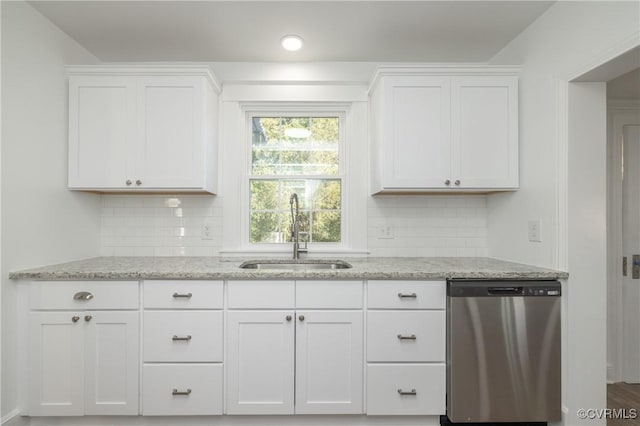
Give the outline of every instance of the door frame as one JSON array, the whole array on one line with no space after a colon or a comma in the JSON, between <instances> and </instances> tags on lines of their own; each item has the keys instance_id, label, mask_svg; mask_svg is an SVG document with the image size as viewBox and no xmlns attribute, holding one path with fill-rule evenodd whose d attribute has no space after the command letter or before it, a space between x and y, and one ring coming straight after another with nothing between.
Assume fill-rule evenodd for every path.
<instances>
[{"instance_id":1,"label":"door frame","mask_svg":"<svg viewBox=\"0 0 640 426\"><path fill-rule=\"evenodd\" d=\"M608 343L611 354L607 368L607 382L614 382L624 380L623 371L625 352L623 343L624 339L624 311L623 278L620 262L623 255L622 213L622 134L624 125L640 125L640 101L614 100L609 100L607 104L607 118L608 122L607 139L608 174L607 195L608 216L607 223L607 240L608 252L607 256L608 307L611 313L608 320L613 322L608 328L612 335L608 337Z\"/></svg>"}]
</instances>

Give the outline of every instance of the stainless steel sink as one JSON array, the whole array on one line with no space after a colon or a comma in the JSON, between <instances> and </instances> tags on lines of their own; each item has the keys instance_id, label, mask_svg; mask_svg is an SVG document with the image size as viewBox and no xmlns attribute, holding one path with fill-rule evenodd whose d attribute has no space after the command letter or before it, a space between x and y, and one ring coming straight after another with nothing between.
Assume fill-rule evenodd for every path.
<instances>
[{"instance_id":1,"label":"stainless steel sink","mask_svg":"<svg viewBox=\"0 0 640 426\"><path fill-rule=\"evenodd\" d=\"M239 267L245 269L301 270L332 270L347 269L353 266L345 261L339 260L311 259L292 260L284 259L260 259L258 260L251 260L243 262Z\"/></svg>"}]
</instances>

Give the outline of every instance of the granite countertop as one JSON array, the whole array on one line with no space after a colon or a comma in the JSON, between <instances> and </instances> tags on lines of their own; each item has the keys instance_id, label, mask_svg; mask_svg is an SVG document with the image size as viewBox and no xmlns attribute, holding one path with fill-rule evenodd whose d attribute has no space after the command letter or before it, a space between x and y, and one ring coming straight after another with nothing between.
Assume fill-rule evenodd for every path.
<instances>
[{"instance_id":1,"label":"granite countertop","mask_svg":"<svg viewBox=\"0 0 640 426\"><path fill-rule=\"evenodd\" d=\"M199 257L98 257L88 259L13 272L9 274L10 279L23 280L101 280L182 279L186 280L233 279L320 279L337 280L342 279L383 280L406 279L441 280L449 278L474 279L555 279L568 277L568 273L489 258L428 257L402 258L380 257L350 257L343 259L351 264L353 268L334 270L300 269L291 270L281 269L240 269L239 265L247 258ZM283 257L282 261L293 262Z\"/></svg>"}]
</instances>

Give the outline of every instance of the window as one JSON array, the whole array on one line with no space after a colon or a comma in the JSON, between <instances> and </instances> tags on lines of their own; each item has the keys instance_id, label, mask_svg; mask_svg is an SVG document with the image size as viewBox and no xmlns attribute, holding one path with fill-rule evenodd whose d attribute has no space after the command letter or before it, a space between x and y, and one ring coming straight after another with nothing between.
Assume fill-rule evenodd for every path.
<instances>
[{"instance_id":1,"label":"window","mask_svg":"<svg viewBox=\"0 0 640 426\"><path fill-rule=\"evenodd\" d=\"M292 207L290 200L293 193L298 195L300 210L300 239L312 243L341 243L343 232L342 210L343 202L343 178L341 174L341 117L337 114L324 116L297 115L293 116L251 116L251 160L249 176L250 210L249 242L254 244L269 243L283 243L291 241Z\"/></svg>"}]
</instances>

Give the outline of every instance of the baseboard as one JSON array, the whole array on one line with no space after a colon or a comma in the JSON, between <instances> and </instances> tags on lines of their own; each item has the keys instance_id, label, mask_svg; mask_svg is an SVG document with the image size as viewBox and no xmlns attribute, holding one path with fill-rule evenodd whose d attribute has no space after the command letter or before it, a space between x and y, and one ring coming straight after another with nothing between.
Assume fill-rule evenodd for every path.
<instances>
[{"instance_id":1,"label":"baseboard","mask_svg":"<svg viewBox=\"0 0 640 426\"><path fill-rule=\"evenodd\" d=\"M20 413L19 409L16 408L4 416L0 419L0 425L3 425L19 415Z\"/></svg>"}]
</instances>

